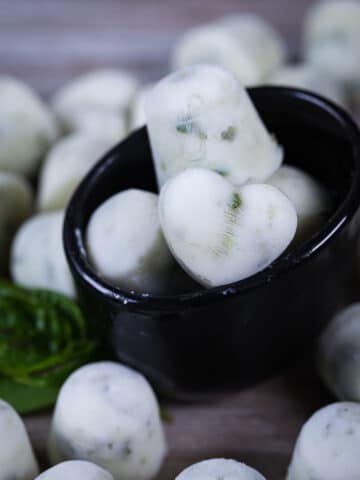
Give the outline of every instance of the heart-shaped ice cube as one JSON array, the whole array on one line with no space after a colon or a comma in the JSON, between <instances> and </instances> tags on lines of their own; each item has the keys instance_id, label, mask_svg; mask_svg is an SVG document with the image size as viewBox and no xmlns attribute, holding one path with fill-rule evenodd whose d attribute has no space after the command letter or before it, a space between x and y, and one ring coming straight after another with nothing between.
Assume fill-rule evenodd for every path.
<instances>
[{"instance_id":1,"label":"heart-shaped ice cube","mask_svg":"<svg viewBox=\"0 0 360 480\"><path fill-rule=\"evenodd\" d=\"M192 277L206 287L218 286L241 280L255 274L271 264L287 247L295 235L297 224L297 217L295 209L287 197L273 186L261 184L254 184L236 187L217 173L203 169L188 169L169 180L161 191L159 204L161 225L169 247L177 260Z\"/></svg>"}]
</instances>

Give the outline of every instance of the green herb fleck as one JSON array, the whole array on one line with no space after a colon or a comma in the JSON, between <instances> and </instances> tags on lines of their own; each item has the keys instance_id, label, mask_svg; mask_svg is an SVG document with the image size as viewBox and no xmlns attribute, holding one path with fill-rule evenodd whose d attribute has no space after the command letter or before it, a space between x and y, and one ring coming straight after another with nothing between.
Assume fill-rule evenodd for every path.
<instances>
[{"instance_id":1,"label":"green herb fleck","mask_svg":"<svg viewBox=\"0 0 360 480\"><path fill-rule=\"evenodd\" d=\"M228 176L229 174L230 173L224 170L218 169L213 169L213 171L224 177Z\"/></svg>"},{"instance_id":2,"label":"green herb fleck","mask_svg":"<svg viewBox=\"0 0 360 480\"><path fill-rule=\"evenodd\" d=\"M190 125L192 124L186 123L181 123L183 124L178 124L176 127L177 131L181 133L186 134L191 133L191 130Z\"/></svg>"},{"instance_id":3,"label":"green herb fleck","mask_svg":"<svg viewBox=\"0 0 360 480\"><path fill-rule=\"evenodd\" d=\"M208 137L206 133L202 130L199 128L198 127L197 133L200 139L202 140L206 140Z\"/></svg>"},{"instance_id":4,"label":"green herb fleck","mask_svg":"<svg viewBox=\"0 0 360 480\"><path fill-rule=\"evenodd\" d=\"M186 117L178 124L176 125L176 129L179 133L184 134L192 134L197 135L201 140L205 140L209 137L207 135L191 117Z\"/></svg>"},{"instance_id":5,"label":"green herb fleck","mask_svg":"<svg viewBox=\"0 0 360 480\"><path fill-rule=\"evenodd\" d=\"M222 132L221 131L221 136L222 140L229 141L233 141L237 133L237 128L234 126L229 126L227 129Z\"/></svg>"},{"instance_id":6,"label":"green herb fleck","mask_svg":"<svg viewBox=\"0 0 360 480\"><path fill-rule=\"evenodd\" d=\"M122 452L123 457L125 458L129 457L132 453L132 449L130 447L128 442L125 443L127 444L125 444L123 449Z\"/></svg>"},{"instance_id":7,"label":"green herb fleck","mask_svg":"<svg viewBox=\"0 0 360 480\"><path fill-rule=\"evenodd\" d=\"M234 193L232 199L232 201L231 208L235 210L238 209L241 205L241 199L238 193Z\"/></svg>"}]
</instances>

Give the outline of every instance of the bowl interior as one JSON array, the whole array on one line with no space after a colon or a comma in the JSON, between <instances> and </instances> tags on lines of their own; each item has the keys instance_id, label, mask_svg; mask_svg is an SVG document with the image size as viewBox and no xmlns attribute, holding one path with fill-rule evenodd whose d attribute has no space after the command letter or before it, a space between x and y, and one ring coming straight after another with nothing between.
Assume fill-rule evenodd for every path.
<instances>
[{"instance_id":1,"label":"bowl interior","mask_svg":"<svg viewBox=\"0 0 360 480\"><path fill-rule=\"evenodd\" d=\"M226 287L230 293L255 287L280 274L282 270L294 267L300 262L306 260L319 248L334 235L354 212L358 206L360 194L359 175L359 140L357 128L343 110L319 97L310 93L293 89L277 87L262 87L249 89L250 95L265 124L283 146L285 151L285 163L298 166L314 176L328 189L333 201L333 212L320 231L302 245L276 261L272 266L252 277ZM143 296L120 291L100 279L88 264L84 244L85 231L89 218L95 209L111 195L128 188L139 188L157 192L157 186L146 128L142 128L112 150L93 169L78 188L68 208L65 224L65 247L71 267L83 278L103 293L109 296L126 298L130 302L139 300ZM183 295L183 299L204 295L208 301L211 295L220 295L224 293L224 287L205 290L199 287L199 291ZM146 295L146 301L154 296Z\"/></svg>"}]
</instances>

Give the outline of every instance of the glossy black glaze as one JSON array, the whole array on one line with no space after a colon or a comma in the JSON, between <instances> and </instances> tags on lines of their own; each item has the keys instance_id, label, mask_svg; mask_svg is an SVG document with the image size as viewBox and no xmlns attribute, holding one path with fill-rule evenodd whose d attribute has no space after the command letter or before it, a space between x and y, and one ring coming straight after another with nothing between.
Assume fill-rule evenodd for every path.
<instances>
[{"instance_id":1,"label":"glossy black glaze","mask_svg":"<svg viewBox=\"0 0 360 480\"><path fill-rule=\"evenodd\" d=\"M287 163L298 165L314 175L326 185L333 198L334 210L324 227L309 241L280 259L264 271L248 279L223 287L198 291L184 295L161 297L129 293L116 289L99 278L88 264L84 244L84 233L89 217L96 207L114 193L132 186L157 191L146 129L141 129L111 151L98 163L78 188L67 210L64 231L65 250L78 288L79 298L98 332L107 339L117 358L141 371L161 390L173 396L190 398L244 386L268 375L287 364L316 337L322 327L338 309L356 298L355 268L359 218L356 214L360 201L360 133L347 114L322 98L303 91L284 88L264 87L250 89L250 94L267 126L285 147Z\"/></svg>"}]
</instances>

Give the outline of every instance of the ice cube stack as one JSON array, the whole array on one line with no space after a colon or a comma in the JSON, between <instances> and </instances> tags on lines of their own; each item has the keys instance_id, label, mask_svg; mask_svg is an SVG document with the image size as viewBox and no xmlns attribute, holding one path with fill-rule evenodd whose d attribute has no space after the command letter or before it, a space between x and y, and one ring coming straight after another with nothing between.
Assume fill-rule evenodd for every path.
<instances>
[{"instance_id":1,"label":"ice cube stack","mask_svg":"<svg viewBox=\"0 0 360 480\"><path fill-rule=\"evenodd\" d=\"M145 100L145 114L159 190L158 208L153 195L151 211L160 219L149 222L155 227L159 221L156 249L154 243L137 259L136 278L141 279L141 290L133 281L135 272L120 272L123 248L117 249L114 245L128 245L127 250L133 252L136 245L151 229L136 211L134 202L126 208L133 213L123 222L119 198L135 194L131 190L115 195L95 211L88 225L87 244L92 264L99 274L109 281L129 290L164 294L167 288L154 289L154 285L169 285L164 268L158 270L157 263L162 257L159 248L169 257L170 252L185 272L200 285L208 288L220 286L244 279L265 269L287 249L295 236L300 240L312 235L326 217L329 207L327 192L311 176L294 167L282 166L284 154L283 148L272 133L268 131L244 87L232 73L219 66L206 64L186 67L168 75L148 91ZM117 239L113 246L106 216L119 219L119 227L116 232ZM145 199L150 197L148 192L136 191ZM118 279L110 270L118 272Z\"/></svg>"}]
</instances>

